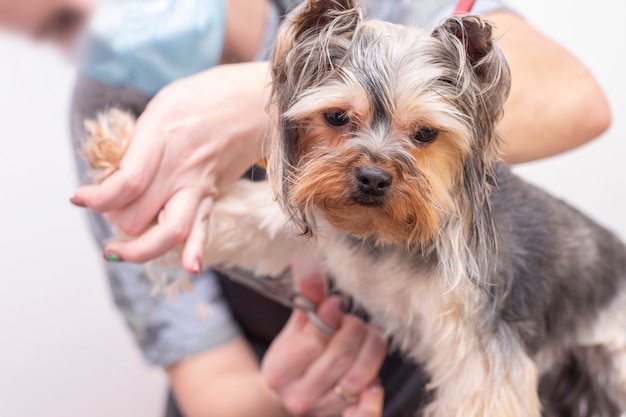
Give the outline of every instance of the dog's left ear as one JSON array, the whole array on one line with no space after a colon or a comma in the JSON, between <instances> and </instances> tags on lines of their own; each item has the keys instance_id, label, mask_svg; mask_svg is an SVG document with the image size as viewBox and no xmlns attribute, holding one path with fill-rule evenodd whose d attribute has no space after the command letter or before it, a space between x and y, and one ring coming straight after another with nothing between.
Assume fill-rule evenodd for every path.
<instances>
[{"instance_id":1,"label":"dog's left ear","mask_svg":"<svg viewBox=\"0 0 626 417\"><path fill-rule=\"evenodd\" d=\"M500 49L495 45L493 37L493 25L478 15L463 15L449 17L433 31L432 35L440 41L450 55L455 57L458 73L461 77L469 75L480 87L478 93L481 99L482 109L486 114L478 116L486 116L491 124L495 124L501 117L504 104L509 94L511 81L510 72L508 65Z\"/></svg>"},{"instance_id":2,"label":"dog's left ear","mask_svg":"<svg viewBox=\"0 0 626 417\"><path fill-rule=\"evenodd\" d=\"M491 24L479 16L473 15L451 16L432 32L432 36L439 40L443 47L439 59L447 68L449 75L455 78L456 90L454 99L471 122L468 126L472 132L471 150L464 161L463 186L465 197L463 210L468 221L469 233L468 247L475 252L477 260L491 259L492 254L496 249L496 233L492 215L490 196L492 187L496 185L496 165L500 158L499 139L495 126L502 115L504 104L509 93L511 80L509 67L503 55L493 41L493 28ZM485 274L492 266L487 264L478 266L480 273Z\"/></svg>"}]
</instances>

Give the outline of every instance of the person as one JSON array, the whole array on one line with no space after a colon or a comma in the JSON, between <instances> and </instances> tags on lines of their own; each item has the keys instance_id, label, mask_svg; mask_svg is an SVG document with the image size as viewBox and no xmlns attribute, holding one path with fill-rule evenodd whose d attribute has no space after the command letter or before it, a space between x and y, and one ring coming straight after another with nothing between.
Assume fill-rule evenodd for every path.
<instances>
[{"instance_id":1,"label":"person","mask_svg":"<svg viewBox=\"0 0 626 417\"><path fill-rule=\"evenodd\" d=\"M107 220L137 239L104 247L106 257L116 256L129 262L144 262L184 242L183 266L195 274L202 270L198 257L203 237L188 234L210 209L212 192L231 183L264 156L260 140L268 120L264 110L269 95L266 57L280 21L291 1L229 0L222 11L223 41L216 44L221 51L215 66L197 69L194 62L186 62L148 86L132 81L134 76L114 77L86 64L77 81L72 120L75 139L80 138L82 120L113 104L141 113L134 138L119 172L100 185L80 187L72 201L105 214ZM173 304L150 296L143 267L126 263L108 263L107 268L116 301L149 361L166 367L175 398L185 416L224 415L381 415L382 391L375 378L386 348L375 328L341 310L341 299L329 296L310 266L295 264L295 274L303 277L301 291L319 304L319 317L339 330L331 337L325 335L296 311L272 343L260 365L253 349L264 350L280 327L272 317L250 317L250 305L240 306L242 290L206 271L194 279L194 291ZM498 1L478 0L474 12L483 13L497 25L499 41L513 71L513 87L500 128L507 141L504 158L513 163L550 156L587 142L606 130L611 120L607 101L589 72L575 58ZM55 41L68 49L92 6L88 0L0 0L0 23ZM368 2L371 16L406 24L432 25L451 11L455 1L389 2ZM90 215L94 231L101 238L111 232L102 217ZM338 386L361 399L356 405L344 403L332 389ZM210 304L204 321L197 320L197 299ZM146 227L158 213L162 213L157 227ZM257 334L253 334L256 327L273 327ZM135 61L126 70L141 68ZM400 372L404 366L391 367ZM355 345L351 341L369 341ZM339 373L327 371L338 367ZM392 415L387 404L386 415Z\"/></svg>"}]
</instances>

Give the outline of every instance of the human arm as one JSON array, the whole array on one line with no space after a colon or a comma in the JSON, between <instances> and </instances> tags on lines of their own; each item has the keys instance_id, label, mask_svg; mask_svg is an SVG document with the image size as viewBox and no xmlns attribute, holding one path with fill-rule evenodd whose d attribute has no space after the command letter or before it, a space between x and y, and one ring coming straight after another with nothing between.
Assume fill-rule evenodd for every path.
<instances>
[{"instance_id":1,"label":"human arm","mask_svg":"<svg viewBox=\"0 0 626 417\"><path fill-rule=\"evenodd\" d=\"M518 15L505 11L495 11L485 16L496 25L497 42L511 66L512 78L512 87L499 128L505 140L503 152L505 160L511 163L519 163L547 157L561 153L581 145L597 137L609 127L611 117L608 101L589 70L568 51L538 31Z\"/></svg>"},{"instance_id":2,"label":"human arm","mask_svg":"<svg viewBox=\"0 0 626 417\"><path fill-rule=\"evenodd\" d=\"M222 416L245 417L252 415L262 417L281 417L289 415L282 405L278 396L270 389L261 376L257 360L244 338L237 338L221 346L184 359L166 369L169 381L178 406L186 417Z\"/></svg>"}]
</instances>

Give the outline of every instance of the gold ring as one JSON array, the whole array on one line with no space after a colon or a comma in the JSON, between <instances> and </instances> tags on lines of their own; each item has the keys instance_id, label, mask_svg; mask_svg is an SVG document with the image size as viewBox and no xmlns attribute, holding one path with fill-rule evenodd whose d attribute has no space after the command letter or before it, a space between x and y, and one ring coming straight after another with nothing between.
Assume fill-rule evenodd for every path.
<instances>
[{"instance_id":1,"label":"gold ring","mask_svg":"<svg viewBox=\"0 0 626 417\"><path fill-rule=\"evenodd\" d=\"M339 384L338 384L334 386L333 391L337 396L347 403L350 404L356 403L358 399L358 395L349 393L342 388Z\"/></svg>"}]
</instances>

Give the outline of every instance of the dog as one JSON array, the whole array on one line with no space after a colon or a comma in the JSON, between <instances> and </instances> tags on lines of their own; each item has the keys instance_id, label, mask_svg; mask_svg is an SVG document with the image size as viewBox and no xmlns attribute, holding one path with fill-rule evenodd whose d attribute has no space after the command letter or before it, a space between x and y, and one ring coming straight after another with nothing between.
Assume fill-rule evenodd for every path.
<instances>
[{"instance_id":1,"label":"dog","mask_svg":"<svg viewBox=\"0 0 626 417\"><path fill-rule=\"evenodd\" d=\"M268 181L254 183L243 179L221 192L211 215L204 264L243 268L264 275L281 275L296 252L313 248L337 287L360 303L406 357L423 365L429 375L432 398L419 415L439 417L619 416L626 412L626 247L615 235L565 203L520 179L500 160L500 138L496 130L510 87L510 69L493 39L491 24L475 15L451 16L432 31L363 19L363 9L353 0L309 0L285 17L271 61L273 89L271 113L276 125L269 148ZM131 135L133 118L114 109L87 125L90 135L84 153L102 179L115 170Z\"/></svg>"}]
</instances>

